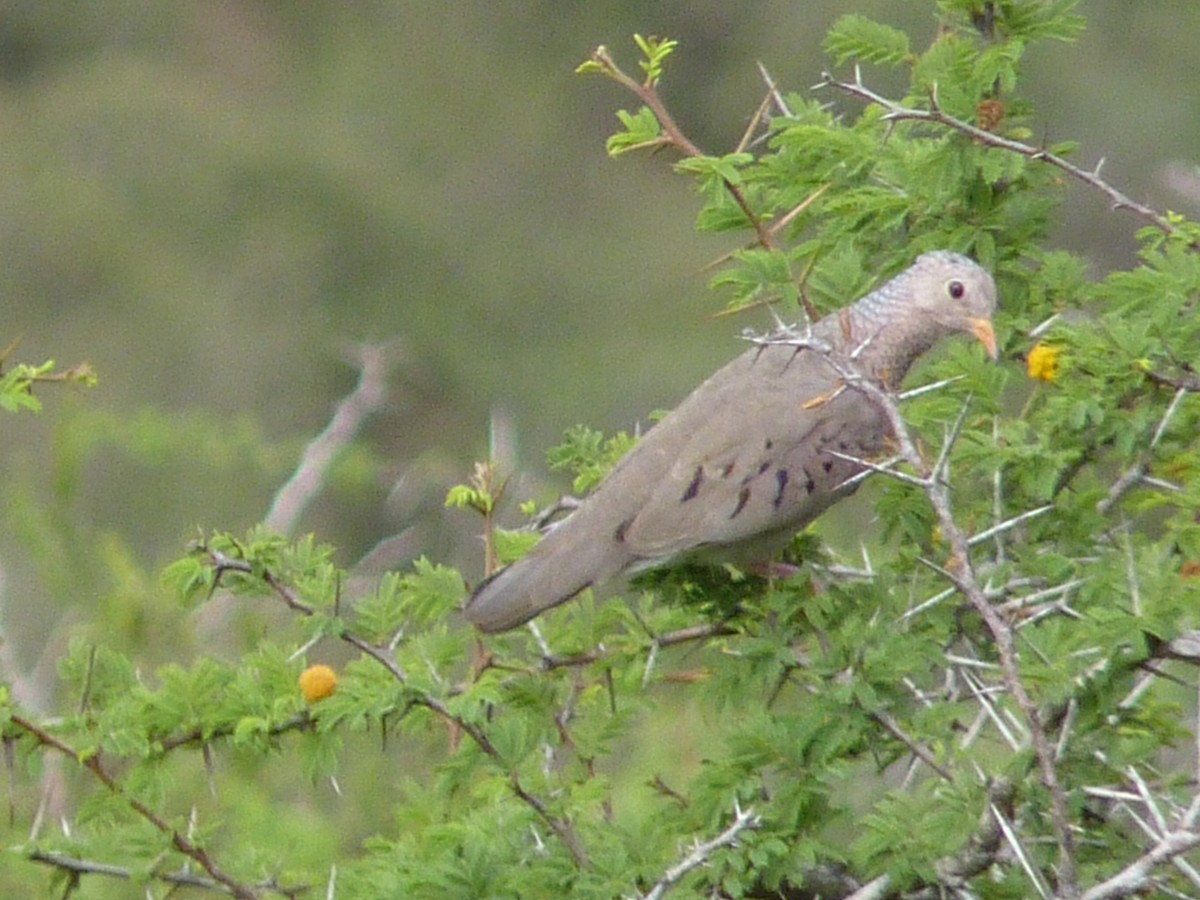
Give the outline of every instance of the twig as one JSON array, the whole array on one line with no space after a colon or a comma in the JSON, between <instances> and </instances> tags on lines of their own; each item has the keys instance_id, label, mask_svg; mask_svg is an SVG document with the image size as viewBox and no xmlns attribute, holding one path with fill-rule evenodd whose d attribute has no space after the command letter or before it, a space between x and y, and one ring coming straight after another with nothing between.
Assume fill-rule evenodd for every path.
<instances>
[{"instance_id":1,"label":"twig","mask_svg":"<svg viewBox=\"0 0 1200 900\"><path fill-rule=\"evenodd\" d=\"M871 717L898 740L902 743L918 758L927 765L938 775L950 784L956 783L953 775L936 761L929 749L920 744L908 735L894 718L885 712L872 712Z\"/></svg>"},{"instance_id":2,"label":"twig","mask_svg":"<svg viewBox=\"0 0 1200 900\"><path fill-rule=\"evenodd\" d=\"M706 155L684 134L662 102L655 85L649 81L640 83L623 72L616 64L604 46L593 51L591 58L604 72L638 97L655 115L662 129L664 136L662 143L672 146L688 157L701 157ZM760 244L765 248L774 249L775 243L771 232L753 211L741 189L727 179L723 179L726 189L738 205L757 234Z\"/></svg>"},{"instance_id":3,"label":"twig","mask_svg":"<svg viewBox=\"0 0 1200 900\"><path fill-rule=\"evenodd\" d=\"M885 874L878 877L847 896L844 900L880 900L887 895L892 886L891 877Z\"/></svg>"},{"instance_id":4,"label":"twig","mask_svg":"<svg viewBox=\"0 0 1200 900\"><path fill-rule=\"evenodd\" d=\"M89 772L110 792L124 801L136 814L149 823L161 834L166 837L174 848L200 865L210 877L238 900L257 900L259 891L241 883L223 871L205 849L174 828L138 798L130 794L105 767L99 753L83 754L43 728L19 715L13 714L8 721L28 734L39 744L52 748L68 758L75 760Z\"/></svg>"},{"instance_id":5,"label":"twig","mask_svg":"<svg viewBox=\"0 0 1200 900\"><path fill-rule=\"evenodd\" d=\"M1106 514L1133 488L1139 484L1147 481L1147 470L1153 454L1177 410L1183 397L1190 391L1181 385L1177 390L1159 422L1147 448L1131 466L1121 473L1111 486L1106 496L1097 503L1096 508L1101 514ZM1180 488L1163 482L1158 482L1157 486L1176 490Z\"/></svg>"},{"instance_id":6,"label":"twig","mask_svg":"<svg viewBox=\"0 0 1200 900\"><path fill-rule=\"evenodd\" d=\"M722 847L735 845L740 832L758 827L761 818L752 809L742 810L735 804L735 819L727 828L714 838L705 842L697 842L692 849L681 861L669 868L657 882L649 893L644 895L644 900L659 900L684 877L693 870L705 864L714 852Z\"/></svg>"},{"instance_id":7,"label":"twig","mask_svg":"<svg viewBox=\"0 0 1200 900\"><path fill-rule=\"evenodd\" d=\"M968 538L968 546L973 547L990 539L1016 526L1046 513L1054 509L1053 504L1048 504L1020 514L975 534Z\"/></svg>"},{"instance_id":8,"label":"twig","mask_svg":"<svg viewBox=\"0 0 1200 900\"><path fill-rule=\"evenodd\" d=\"M70 856L60 852L34 849L25 857L33 862L45 864L77 876L98 875L126 880L135 878L135 872L129 868ZM153 878L173 886L198 888L227 893L227 887L214 880L191 872L181 870L173 872L152 871ZM264 883L256 886L259 891L295 898L308 891L308 885L285 887L271 883ZM138 872L136 877L141 878L144 873Z\"/></svg>"},{"instance_id":9,"label":"twig","mask_svg":"<svg viewBox=\"0 0 1200 900\"><path fill-rule=\"evenodd\" d=\"M1181 829L1164 835L1153 848L1113 877L1083 893L1079 900L1107 900L1140 894L1152 882L1152 874L1157 867L1195 848L1200 845L1200 831Z\"/></svg>"},{"instance_id":10,"label":"twig","mask_svg":"<svg viewBox=\"0 0 1200 900\"><path fill-rule=\"evenodd\" d=\"M1179 235L1179 229L1166 217L1145 205L1133 200L1102 179L1099 174L1103 160L1091 171L1084 170L1060 156L1042 148L1004 137L947 114L937 104L936 91L931 94L929 110L902 106L866 87L856 66L854 82L841 81L828 72L823 72L821 81L816 87L830 87L880 106L886 111L882 118L890 123L905 120L929 122L945 126L968 136L982 144L1010 152L1054 166L1074 178L1100 191L1109 198L1113 209L1126 209L1170 235ZM1200 246L1193 241L1192 248L1200 251Z\"/></svg>"},{"instance_id":11,"label":"twig","mask_svg":"<svg viewBox=\"0 0 1200 900\"><path fill-rule=\"evenodd\" d=\"M681 629L652 638L652 647L661 648L688 642L736 634L738 630L733 626L723 623L707 623ZM583 653L569 656L545 655L542 660L542 667L547 670L568 667L584 666L611 655L614 651L602 645Z\"/></svg>"},{"instance_id":12,"label":"twig","mask_svg":"<svg viewBox=\"0 0 1200 900\"><path fill-rule=\"evenodd\" d=\"M1004 836L1004 823L1013 818L1013 806L1016 793L1015 783L1007 779L998 779L988 786L987 795L988 801L975 832L965 846L953 856L937 861L934 866L940 883L952 889L964 887L970 879L985 872L994 864Z\"/></svg>"},{"instance_id":13,"label":"twig","mask_svg":"<svg viewBox=\"0 0 1200 900\"><path fill-rule=\"evenodd\" d=\"M774 79L760 60L757 64L760 74L767 88L768 94L775 103L777 109L782 116L788 117L792 117L793 114L786 101L778 89Z\"/></svg>"},{"instance_id":14,"label":"twig","mask_svg":"<svg viewBox=\"0 0 1200 900\"><path fill-rule=\"evenodd\" d=\"M1014 855L1042 900L1047 900L1052 896L1052 892L1038 868L1030 858L1007 816L993 806L993 812L997 824Z\"/></svg>"}]
</instances>

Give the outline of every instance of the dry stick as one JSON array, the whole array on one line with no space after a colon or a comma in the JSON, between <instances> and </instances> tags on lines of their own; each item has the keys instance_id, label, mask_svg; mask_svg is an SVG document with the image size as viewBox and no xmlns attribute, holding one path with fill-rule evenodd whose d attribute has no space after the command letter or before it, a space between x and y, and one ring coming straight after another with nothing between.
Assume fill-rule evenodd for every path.
<instances>
[{"instance_id":1,"label":"dry stick","mask_svg":"<svg viewBox=\"0 0 1200 900\"><path fill-rule=\"evenodd\" d=\"M554 815L541 799L524 788L516 772L509 771L509 784L515 795L533 809L564 844L580 868L590 868L590 860L568 820ZM485 732L477 725L455 714L441 701L427 694L421 693L409 698L411 705L425 708L470 737L485 755L502 768L507 768L503 757ZM380 664L401 684L407 685L408 681L405 671L393 658L391 648L377 646L347 630L340 634L341 639ZM262 576L265 582L288 608L307 617L316 614L315 608L301 600L292 589L268 571ZM250 575L254 568L248 562L234 558L209 548L207 552L212 560L219 576L226 570Z\"/></svg>"},{"instance_id":2,"label":"dry stick","mask_svg":"<svg viewBox=\"0 0 1200 900\"><path fill-rule=\"evenodd\" d=\"M846 897L845 900L879 900L886 896L892 885L890 875L883 874Z\"/></svg>"},{"instance_id":3,"label":"dry stick","mask_svg":"<svg viewBox=\"0 0 1200 900\"><path fill-rule=\"evenodd\" d=\"M121 798L132 809L161 833L169 838L175 848L201 866L213 880L219 883L231 894L241 900L254 900L259 895L255 890L240 883L220 869L205 850L169 824L141 801L127 792L111 773L105 769L99 754L84 755L31 721L17 715L12 715L10 721L33 737L39 744L53 748L66 757L77 761L88 770L114 795Z\"/></svg>"},{"instance_id":4,"label":"dry stick","mask_svg":"<svg viewBox=\"0 0 1200 900\"><path fill-rule=\"evenodd\" d=\"M1146 821L1144 817L1136 813L1129 803L1122 804L1126 813L1146 836L1157 843L1176 831L1171 826L1144 780L1134 767L1129 766L1128 774L1137 791L1137 798L1150 814L1151 822ZM1200 886L1200 874L1185 860L1177 856L1170 859L1194 887Z\"/></svg>"},{"instance_id":5,"label":"dry stick","mask_svg":"<svg viewBox=\"0 0 1200 900\"><path fill-rule=\"evenodd\" d=\"M276 495L264 523L270 529L280 534L290 534L307 506L320 489L333 462L359 431L366 419L379 409L387 395L386 382L389 365L387 352L379 346L365 345L356 350L360 371L359 381L353 391L343 399L327 426L305 449L300 465Z\"/></svg>"},{"instance_id":6,"label":"dry stick","mask_svg":"<svg viewBox=\"0 0 1200 900\"><path fill-rule=\"evenodd\" d=\"M1084 183L1102 192L1110 199L1113 209L1127 209L1170 235L1176 235L1181 232L1169 219L1151 208L1132 199L1103 180L1098 174L1104 159L1090 172L1043 148L1006 138L946 114L938 105L935 86L930 97L930 109L926 110L902 106L866 87L862 81L860 69L856 66L854 82L839 81L830 72L823 72L821 81L816 88L830 87L875 104L886 110L883 118L890 122L906 120L930 122L945 126L968 136L985 145L1004 150L1053 166ZM1192 249L1200 250L1200 244L1191 242Z\"/></svg>"}]
</instances>

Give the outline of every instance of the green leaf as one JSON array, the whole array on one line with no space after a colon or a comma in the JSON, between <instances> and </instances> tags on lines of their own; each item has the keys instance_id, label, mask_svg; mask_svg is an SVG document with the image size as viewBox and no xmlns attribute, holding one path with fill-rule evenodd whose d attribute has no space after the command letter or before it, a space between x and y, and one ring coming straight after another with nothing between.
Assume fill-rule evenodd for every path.
<instances>
[{"instance_id":1,"label":"green leaf","mask_svg":"<svg viewBox=\"0 0 1200 900\"><path fill-rule=\"evenodd\" d=\"M825 51L831 54L839 64L853 58L863 62L896 65L909 60L911 54L907 34L894 28L878 23L859 15L844 15L836 21L823 43Z\"/></svg>"},{"instance_id":2,"label":"green leaf","mask_svg":"<svg viewBox=\"0 0 1200 900\"><path fill-rule=\"evenodd\" d=\"M547 455L548 463L553 470L567 470L575 473L573 489L578 494L588 493L595 488L622 456L636 443L636 439L621 431L607 440L601 433L580 425L566 431L562 444L550 450Z\"/></svg>"},{"instance_id":3,"label":"green leaf","mask_svg":"<svg viewBox=\"0 0 1200 900\"><path fill-rule=\"evenodd\" d=\"M615 157L630 151L647 147L656 147L662 143L660 123L651 108L643 106L635 115L623 110L618 110L617 115L625 129L613 135L607 141L606 148L609 155Z\"/></svg>"},{"instance_id":4,"label":"green leaf","mask_svg":"<svg viewBox=\"0 0 1200 900\"><path fill-rule=\"evenodd\" d=\"M638 63L646 74L646 80L648 84L653 85L659 81L665 60L678 46L679 41L652 36L645 38L635 33L634 39L643 54L644 58Z\"/></svg>"}]
</instances>

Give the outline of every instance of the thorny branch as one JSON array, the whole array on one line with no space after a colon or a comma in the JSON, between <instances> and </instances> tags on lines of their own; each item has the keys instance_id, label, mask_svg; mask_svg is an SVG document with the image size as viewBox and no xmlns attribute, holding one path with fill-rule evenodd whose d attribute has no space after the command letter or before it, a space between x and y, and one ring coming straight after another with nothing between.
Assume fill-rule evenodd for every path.
<instances>
[{"instance_id":1,"label":"thorny branch","mask_svg":"<svg viewBox=\"0 0 1200 900\"><path fill-rule=\"evenodd\" d=\"M1140 455L1133 465L1120 474L1111 486L1106 497L1098 502L1097 510L1104 514L1108 513L1123 497L1130 490L1146 480L1146 475L1153 453L1179 407L1181 401L1188 392L1182 385L1177 390L1159 422L1146 450ZM1172 490L1181 490L1176 486L1160 482L1156 482L1162 487Z\"/></svg>"},{"instance_id":2,"label":"thorny branch","mask_svg":"<svg viewBox=\"0 0 1200 900\"><path fill-rule=\"evenodd\" d=\"M667 870L655 884L651 891L643 896L643 900L659 900L684 877L693 870L705 864L715 851L727 846L733 846L743 831L757 827L761 819L752 809L742 810L735 806L735 817L733 822L723 831L709 841L697 842L689 853L679 862Z\"/></svg>"},{"instance_id":3,"label":"thorny branch","mask_svg":"<svg viewBox=\"0 0 1200 900\"><path fill-rule=\"evenodd\" d=\"M98 875L130 881L141 878L144 874L131 868L74 857L63 853L34 849L27 858L31 861L44 864L69 873L76 879L86 875ZM227 887L212 879L184 870L174 871L154 871L154 878L173 887L191 887L228 893ZM265 883L255 887L261 892L271 892L290 897L299 896L309 890L307 886L299 886L295 888L283 888L272 883Z\"/></svg>"},{"instance_id":4,"label":"thorny branch","mask_svg":"<svg viewBox=\"0 0 1200 900\"><path fill-rule=\"evenodd\" d=\"M653 648L661 648L689 642L706 640L711 638L736 634L738 629L724 623L707 623L686 628L656 636L651 641ZM548 654L544 655L542 665L547 670L566 667L584 666L611 655L609 649L601 645L583 653L567 656Z\"/></svg>"},{"instance_id":5,"label":"thorny branch","mask_svg":"<svg viewBox=\"0 0 1200 900\"><path fill-rule=\"evenodd\" d=\"M1059 879L1066 896L1077 894L1076 852L1065 791L1059 780L1052 747L1042 720L1042 713L1026 689L1020 675L1013 630L986 597L970 561L970 542L954 517L949 490L942 467L931 471L920 454L894 399L885 390L851 371L846 373L854 386L868 395L884 411L902 455L923 480L922 488L937 516L943 540L951 547L951 563L945 573L981 617L995 641L1006 687L1015 699L1029 726L1043 782L1050 794L1053 813L1052 819L1059 850Z\"/></svg>"},{"instance_id":6,"label":"thorny branch","mask_svg":"<svg viewBox=\"0 0 1200 900\"><path fill-rule=\"evenodd\" d=\"M200 865L209 876L233 896L243 900L254 900L260 895L257 889L244 885L222 870L203 847L193 841L185 834L172 826L143 802L129 793L105 766L100 753L83 754L42 727L19 715L13 714L10 718L11 723L28 734L39 744L51 748L68 758L76 760L85 768L111 793L120 798L138 815L168 839L174 848Z\"/></svg>"},{"instance_id":7,"label":"thorny branch","mask_svg":"<svg viewBox=\"0 0 1200 900\"><path fill-rule=\"evenodd\" d=\"M580 868L590 868L590 861L569 820L552 813L544 801L525 787L516 772L509 772L509 785L514 794L531 808L561 840ZM476 724L452 712L443 701L425 692L413 692L408 698L410 705L425 708L467 736L496 764L507 771L508 765L485 731ZM394 647L376 645L347 629L340 634L342 640L379 663L402 685L408 685L407 674L394 658ZM316 609L301 599L293 588L285 584L268 570L263 575L264 581L287 607L304 616L315 615ZM211 548L204 548L212 562L219 581L223 572L232 571L248 575L253 574L254 568L249 562L235 558Z\"/></svg>"},{"instance_id":8,"label":"thorny branch","mask_svg":"<svg viewBox=\"0 0 1200 900\"><path fill-rule=\"evenodd\" d=\"M1042 714L1021 680L1013 631L989 600L977 579L970 561L971 541L954 519L946 473L949 447L945 447L933 467L928 465L918 450L894 397L883 388L860 375L854 364L854 353L840 353L826 347L813 349L824 354L848 387L861 391L884 412L898 447L898 455L908 463L915 475L876 465L867 460L849 457L831 450L831 455L849 459L863 466L920 488L926 495L937 516L942 536L951 549L951 563L938 569L972 605L984 621L996 644L1006 687L1015 699L1029 725L1043 782L1051 795L1053 825L1060 851L1059 876L1065 894L1073 897L1077 892L1075 843L1070 821L1065 792L1058 778L1053 751L1042 720ZM947 439L948 445L957 432L965 415L965 409ZM779 335L765 340L779 343Z\"/></svg>"},{"instance_id":9,"label":"thorny branch","mask_svg":"<svg viewBox=\"0 0 1200 900\"><path fill-rule=\"evenodd\" d=\"M935 123L959 132L985 145L1010 152L1054 166L1074 178L1100 191L1109 198L1113 209L1126 209L1170 235L1177 235L1179 230L1170 219L1144 204L1135 201L1100 177L1103 160L1091 171L1078 167L1061 156L1046 149L1001 136L945 113L938 104L936 88L931 92L929 110L902 106L870 89L863 83L860 70L856 65L854 81L837 80L830 72L823 72L817 88L829 87L878 105L885 110L884 119L890 122L909 120ZM1193 249L1200 250L1200 246L1192 244Z\"/></svg>"},{"instance_id":10,"label":"thorny branch","mask_svg":"<svg viewBox=\"0 0 1200 900\"><path fill-rule=\"evenodd\" d=\"M660 141L661 145L674 147L685 156L694 158L706 155L683 133L663 103L654 83L649 80L641 83L632 78L619 68L605 47L601 46L592 52L591 58L605 73L634 94L654 113L662 129L664 137ZM744 194L738 186L725 179L726 188L756 231L759 242L766 248L774 248L775 242L772 233L752 210Z\"/></svg>"},{"instance_id":11,"label":"thorny branch","mask_svg":"<svg viewBox=\"0 0 1200 900\"><path fill-rule=\"evenodd\" d=\"M964 887L971 878L988 870L994 863L1004 840L1003 820L1011 821L1014 817L1015 784L1007 779L999 779L988 786L988 802L979 822L978 828L962 850L954 856L938 861L935 865L939 880L945 887L954 888Z\"/></svg>"}]
</instances>

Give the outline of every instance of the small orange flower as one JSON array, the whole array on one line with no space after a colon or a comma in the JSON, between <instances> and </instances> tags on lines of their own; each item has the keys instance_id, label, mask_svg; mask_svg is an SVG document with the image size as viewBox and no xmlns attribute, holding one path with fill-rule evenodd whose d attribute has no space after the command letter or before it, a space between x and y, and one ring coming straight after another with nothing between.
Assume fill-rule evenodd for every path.
<instances>
[{"instance_id":1,"label":"small orange flower","mask_svg":"<svg viewBox=\"0 0 1200 900\"><path fill-rule=\"evenodd\" d=\"M1195 560L1187 560L1181 565L1179 574L1181 578L1196 578L1200 577L1200 563Z\"/></svg>"},{"instance_id":2,"label":"small orange flower","mask_svg":"<svg viewBox=\"0 0 1200 900\"><path fill-rule=\"evenodd\" d=\"M306 701L311 704L331 696L336 691L338 680L336 672L327 665L320 664L311 666L302 673L299 678L299 686Z\"/></svg>"},{"instance_id":3,"label":"small orange flower","mask_svg":"<svg viewBox=\"0 0 1200 900\"><path fill-rule=\"evenodd\" d=\"M1058 347L1039 342L1030 351L1027 358L1027 366L1028 376L1032 379L1048 382L1055 381L1059 365L1059 359L1060 351Z\"/></svg>"}]
</instances>

